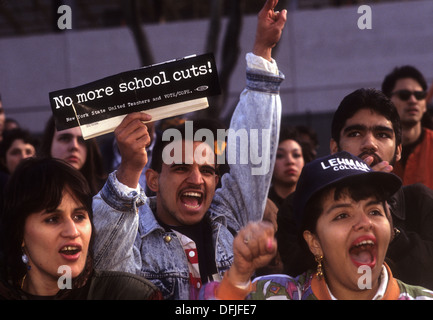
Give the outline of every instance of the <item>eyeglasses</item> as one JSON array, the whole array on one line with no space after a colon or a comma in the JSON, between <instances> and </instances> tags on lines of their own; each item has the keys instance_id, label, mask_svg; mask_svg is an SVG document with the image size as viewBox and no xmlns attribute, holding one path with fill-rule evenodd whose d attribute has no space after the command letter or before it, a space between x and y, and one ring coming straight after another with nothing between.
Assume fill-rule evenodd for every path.
<instances>
[{"instance_id":1,"label":"eyeglasses","mask_svg":"<svg viewBox=\"0 0 433 320\"><path fill-rule=\"evenodd\" d=\"M427 92L425 91L412 91L404 89L403 90L399 90L392 93L392 95L397 95L400 100L405 101L409 100L412 95L414 95L417 100L422 100L426 98Z\"/></svg>"}]
</instances>

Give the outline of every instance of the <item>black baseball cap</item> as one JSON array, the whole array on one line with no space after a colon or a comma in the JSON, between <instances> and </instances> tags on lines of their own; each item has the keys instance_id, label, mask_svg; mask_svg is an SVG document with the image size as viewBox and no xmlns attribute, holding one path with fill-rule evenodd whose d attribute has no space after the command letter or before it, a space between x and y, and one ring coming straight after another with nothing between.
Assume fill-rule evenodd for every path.
<instances>
[{"instance_id":1,"label":"black baseball cap","mask_svg":"<svg viewBox=\"0 0 433 320\"><path fill-rule=\"evenodd\" d=\"M294 216L298 229L301 225L305 208L309 200L317 193L325 188L335 184L347 181L348 185L359 183L366 183L375 185L380 187L390 196L399 190L402 184L401 178L392 173L374 171L361 159L347 152L343 151L337 153L316 159L308 163L304 166L298 181L294 195L293 202Z\"/></svg>"}]
</instances>

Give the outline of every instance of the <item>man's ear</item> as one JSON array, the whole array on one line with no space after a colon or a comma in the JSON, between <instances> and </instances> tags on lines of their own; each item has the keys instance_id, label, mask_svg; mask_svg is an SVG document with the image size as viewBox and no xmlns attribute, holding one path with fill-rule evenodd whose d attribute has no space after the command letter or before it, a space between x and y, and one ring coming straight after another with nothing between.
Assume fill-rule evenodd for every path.
<instances>
[{"instance_id":1,"label":"man's ear","mask_svg":"<svg viewBox=\"0 0 433 320\"><path fill-rule=\"evenodd\" d=\"M338 144L332 137L330 140L330 154L334 154L340 151L339 150Z\"/></svg>"},{"instance_id":2,"label":"man's ear","mask_svg":"<svg viewBox=\"0 0 433 320\"><path fill-rule=\"evenodd\" d=\"M158 191L159 187L159 183L158 179L159 177L159 173L152 169L148 169L145 173L147 186L148 186L151 191L156 192Z\"/></svg>"},{"instance_id":3,"label":"man's ear","mask_svg":"<svg viewBox=\"0 0 433 320\"><path fill-rule=\"evenodd\" d=\"M305 240L310 250L314 256L321 255L323 255L323 250L322 250L320 242L316 235L312 233L308 230L305 230L303 233L304 240Z\"/></svg>"},{"instance_id":4,"label":"man's ear","mask_svg":"<svg viewBox=\"0 0 433 320\"><path fill-rule=\"evenodd\" d=\"M215 186L217 186L219 182L220 178L218 174L215 174Z\"/></svg>"},{"instance_id":5,"label":"man's ear","mask_svg":"<svg viewBox=\"0 0 433 320\"><path fill-rule=\"evenodd\" d=\"M402 144L399 144L396 149L395 157L395 161L397 162L401 160L402 146Z\"/></svg>"}]
</instances>

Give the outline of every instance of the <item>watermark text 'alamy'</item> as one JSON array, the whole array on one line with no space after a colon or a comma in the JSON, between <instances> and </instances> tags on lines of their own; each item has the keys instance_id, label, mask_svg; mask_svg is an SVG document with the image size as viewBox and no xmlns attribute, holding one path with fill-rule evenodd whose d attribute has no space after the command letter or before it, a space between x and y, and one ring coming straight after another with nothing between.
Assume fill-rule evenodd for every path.
<instances>
[{"instance_id":1,"label":"watermark text 'alamy'","mask_svg":"<svg viewBox=\"0 0 433 320\"><path fill-rule=\"evenodd\" d=\"M162 141L172 141L164 147L162 154L162 160L166 165L186 163L192 165L194 161L199 164L207 163L214 164L210 158L215 159L217 164L235 164L252 164L251 175L264 175L268 173L270 168L270 141L271 129L216 129L217 138L210 129L203 128L197 130L194 134L193 127L193 121L185 121L185 132L183 136L181 131L173 128L167 129L163 132ZM183 145L186 152L194 152L193 157L183 157ZM209 157L208 151L215 154L215 145L218 149L216 153L217 157ZM202 142L202 144L194 150L193 145L194 142ZM180 141L184 141L184 143L176 143ZM227 142L227 148L224 147Z\"/></svg>"}]
</instances>

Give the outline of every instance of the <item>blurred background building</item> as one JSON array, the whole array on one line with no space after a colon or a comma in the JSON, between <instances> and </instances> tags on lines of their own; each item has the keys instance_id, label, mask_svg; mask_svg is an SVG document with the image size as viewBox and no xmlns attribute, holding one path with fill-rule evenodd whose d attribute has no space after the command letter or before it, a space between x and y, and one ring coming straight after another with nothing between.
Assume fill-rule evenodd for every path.
<instances>
[{"instance_id":1,"label":"blurred background building","mask_svg":"<svg viewBox=\"0 0 433 320\"><path fill-rule=\"evenodd\" d=\"M223 93L221 97L211 100L211 106L202 114L228 121L245 82L245 54L251 50L255 32L256 16L265 0L20 0L0 0L0 90L6 115L17 120L25 128L36 134L40 134L51 112L48 99L48 92L80 85L121 72L138 68L142 66L194 54L213 52L217 61ZM312 127L319 135L319 156L329 152L330 122L334 111L343 97L354 90L363 87L379 88L385 75L396 66L407 64L414 65L423 73L430 85L433 81L433 0L378 0L374 1L338 0L280 0L277 9L288 8L289 14L286 28L275 53L280 69L287 75L282 90L284 124L302 124ZM363 15L357 12L360 5L369 5L372 11L372 29L358 29L358 19ZM62 4L71 7L72 29L59 30L58 21L62 14L57 11Z\"/></svg>"}]
</instances>

